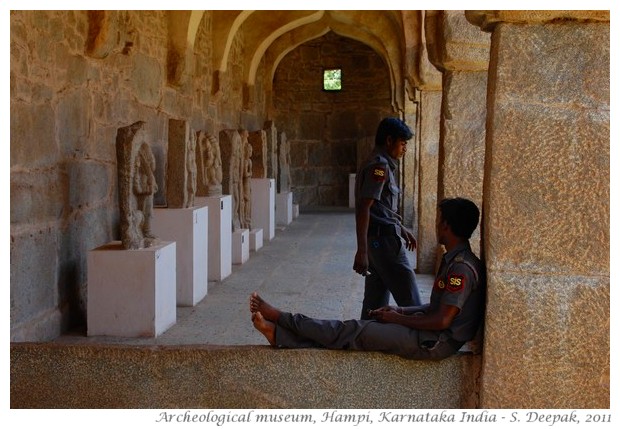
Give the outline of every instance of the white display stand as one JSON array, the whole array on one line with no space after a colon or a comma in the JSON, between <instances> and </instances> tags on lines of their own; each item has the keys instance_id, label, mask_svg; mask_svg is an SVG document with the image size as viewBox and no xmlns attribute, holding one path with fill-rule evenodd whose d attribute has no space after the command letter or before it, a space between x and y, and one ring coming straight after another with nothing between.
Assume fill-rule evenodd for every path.
<instances>
[{"instance_id":1,"label":"white display stand","mask_svg":"<svg viewBox=\"0 0 620 429\"><path fill-rule=\"evenodd\" d=\"M356 174L349 174L349 208L355 208L355 186Z\"/></svg>"},{"instance_id":2,"label":"white display stand","mask_svg":"<svg viewBox=\"0 0 620 429\"><path fill-rule=\"evenodd\" d=\"M292 192L284 192L276 194L276 223L279 225L288 225L292 222L293 218L293 214L292 205L293 196Z\"/></svg>"},{"instance_id":3,"label":"white display stand","mask_svg":"<svg viewBox=\"0 0 620 429\"><path fill-rule=\"evenodd\" d=\"M254 229L251 229L249 234L250 236L250 251L256 251L263 247L263 230L258 228Z\"/></svg>"},{"instance_id":4,"label":"white display stand","mask_svg":"<svg viewBox=\"0 0 620 429\"><path fill-rule=\"evenodd\" d=\"M263 239L269 241L273 239L275 235L275 179L252 179L251 181L251 192L252 196L251 203L252 225L263 230Z\"/></svg>"},{"instance_id":5,"label":"white display stand","mask_svg":"<svg viewBox=\"0 0 620 429\"><path fill-rule=\"evenodd\" d=\"M195 202L197 206L207 206L209 215L208 226L208 253L209 257L208 270L208 279L211 281L220 281L229 276L232 271L232 195L222 195L224 196L206 197L196 197Z\"/></svg>"},{"instance_id":6,"label":"white display stand","mask_svg":"<svg viewBox=\"0 0 620 429\"><path fill-rule=\"evenodd\" d=\"M87 336L102 335L128 337L156 337L176 323L176 242L163 242L148 248L133 250L125 250L119 240L89 251L87 257Z\"/></svg>"},{"instance_id":7,"label":"white display stand","mask_svg":"<svg viewBox=\"0 0 620 429\"><path fill-rule=\"evenodd\" d=\"M152 229L155 236L163 240L176 242L176 283L177 289L176 300L177 306L193 306L200 302L207 294L208 290L208 206L187 208L155 208L152 224Z\"/></svg>"},{"instance_id":8,"label":"white display stand","mask_svg":"<svg viewBox=\"0 0 620 429\"><path fill-rule=\"evenodd\" d=\"M299 217L299 204L293 204L293 219L295 219Z\"/></svg>"},{"instance_id":9,"label":"white display stand","mask_svg":"<svg viewBox=\"0 0 620 429\"><path fill-rule=\"evenodd\" d=\"M238 229L232 233L232 264L242 264L246 262L249 258L250 241L249 236L249 229Z\"/></svg>"}]
</instances>

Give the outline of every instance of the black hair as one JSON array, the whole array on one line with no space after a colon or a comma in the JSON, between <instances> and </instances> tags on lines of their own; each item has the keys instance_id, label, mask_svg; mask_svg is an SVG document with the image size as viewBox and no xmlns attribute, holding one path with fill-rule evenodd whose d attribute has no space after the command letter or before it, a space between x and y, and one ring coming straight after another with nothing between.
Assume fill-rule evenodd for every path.
<instances>
[{"instance_id":1,"label":"black hair","mask_svg":"<svg viewBox=\"0 0 620 429\"><path fill-rule=\"evenodd\" d=\"M395 140L401 138L405 140L409 140L413 137L413 133L406 123L398 118L390 117L385 117L380 123L377 130L375 138L375 146L384 146L389 136Z\"/></svg>"},{"instance_id":2,"label":"black hair","mask_svg":"<svg viewBox=\"0 0 620 429\"><path fill-rule=\"evenodd\" d=\"M469 200L464 198L456 197L458 198L445 198L438 204L441 214L441 220L445 221L450 227L453 233L457 236L462 238L469 239L476 228L479 220L480 212L476 204Z\"/></svg>"}]
</instances>

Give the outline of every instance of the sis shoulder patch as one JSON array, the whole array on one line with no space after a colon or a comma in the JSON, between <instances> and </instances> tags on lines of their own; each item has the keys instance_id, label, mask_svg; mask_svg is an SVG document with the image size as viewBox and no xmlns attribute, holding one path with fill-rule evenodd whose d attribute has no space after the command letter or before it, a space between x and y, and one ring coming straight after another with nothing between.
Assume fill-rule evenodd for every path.
<instances>
[{"instance_id":1,"label":"sis shoulder patch","mask_svg":"<svg viewBox=\"0 0 620 429\"><path fill-rule=\"evenodd\" d=\"M448 277L447 286L446 284L446 289L451 292L458 292L464 289L465 285L466 278L462 275L450 274Z\"/></svg>"},{"instance_id":2,"label":"sis shoulder patch","mask_svg":"<svg viewBox=\"0 0 620 429\"><path fill-rule=\"evenodd\" d=\"M381 166L374 166L372 170L372 176L375 181L380 182L385 181L386 179L387 172L385 167Z\"/></svg>"}]
</instances>

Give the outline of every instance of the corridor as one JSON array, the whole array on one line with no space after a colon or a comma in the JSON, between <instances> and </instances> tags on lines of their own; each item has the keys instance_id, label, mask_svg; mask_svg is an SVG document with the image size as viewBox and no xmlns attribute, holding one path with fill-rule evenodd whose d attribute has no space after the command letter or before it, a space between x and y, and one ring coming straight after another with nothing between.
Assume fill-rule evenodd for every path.
<instances>
[{"instance_id":1,"label":"corridor","mask_svg":"<svg viewBox=\"0 0 620 429\"><path fill-rule=\"evenodd\" d=\"M354 213L348 210L320 211L303 213L289 225L277 227L275 237L256 252L252 252L248 261L242 265L233 265L232 274L221 282L209 282L207 297L194 307L177 307L177 323L157 338L86 337L84 332L66 334L56 339L57 343L89 343L155 345L266 345L266 340L253 328L248 307L248 296L255 291L276 306L284 310L303 313L314 317L330 319L346 319L359 317L363 295L363 279L351 269L356 246ZM432 283L432 275L417 275L422 301L427 303Z\"/></svg>"}]
</instances>

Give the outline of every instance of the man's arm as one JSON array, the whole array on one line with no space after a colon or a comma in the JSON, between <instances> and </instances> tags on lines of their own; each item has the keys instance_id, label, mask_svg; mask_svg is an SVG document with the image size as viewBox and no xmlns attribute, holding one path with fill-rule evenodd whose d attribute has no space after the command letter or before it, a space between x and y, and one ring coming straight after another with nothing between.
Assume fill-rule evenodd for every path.
<instances>
[{"instance_id":1,"label":"man's arm","mask_svg":"<svg viewBox=\"0 0 620 429\"><path fill-rule=\"evenodd\" d=\"M365 275L368 269L368 242L367 237L370 218L370 208L373 204L375 200L370 198L361 198L356 204L356 225L357 247L353 268L358 274Z\"/></svg>"},{"instance_id":2,"label":"man's arm","mask_svg":"<svg viewBox=\"0 0 620 429\"><path fill-rule=\"evenodd\" d=\"M436 310L428 311L423 314L402 314L396 311L382 309L370 311L370 316L378 321L386 323L394 323L414 329L423 330L441 330L449 328L455 316L459 313L460 309L456 306L448 305L442 303Z\"/></svg>"}]
</instances>

